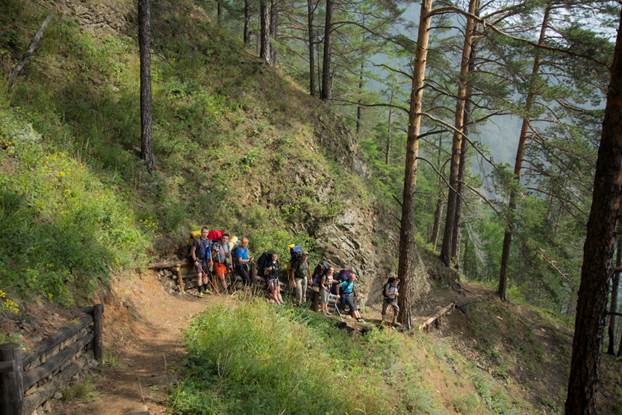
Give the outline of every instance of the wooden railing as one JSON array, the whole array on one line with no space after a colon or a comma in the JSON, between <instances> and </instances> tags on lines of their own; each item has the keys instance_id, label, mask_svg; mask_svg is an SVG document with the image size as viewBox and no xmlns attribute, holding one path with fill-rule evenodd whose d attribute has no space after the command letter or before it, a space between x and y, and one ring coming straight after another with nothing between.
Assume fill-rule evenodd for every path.
<instances>
[{"instance_id":1,"label":"wooden railing","mask_svg":"<svg viewBox=\"0 0 622 415\"><path fill-rule=\"evenodd\" d=\"M62 329L56 334L46 339L34 347L30 354L24 354L16 343L0 344L0 414L13 415L29 415L46 402L73 378L88 361L85 353L92 353L95 360L101 362L103 350L102 345L102 329L103 305L99 304L83 310L87 315L79 319L76 323Z\"/></svg>"}]
</instances>

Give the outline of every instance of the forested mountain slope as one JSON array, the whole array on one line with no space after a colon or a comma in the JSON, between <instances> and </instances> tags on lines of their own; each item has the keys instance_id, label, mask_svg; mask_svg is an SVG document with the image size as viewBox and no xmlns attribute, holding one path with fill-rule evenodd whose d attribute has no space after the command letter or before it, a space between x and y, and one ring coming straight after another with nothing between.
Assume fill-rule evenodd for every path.
<instances>
[{"instance_id":1,"label":"forested mountain slope","mask_svg":"<svg viewBox=\"0 0 622 415\"><path fill-rule=\"evenodd\" d=\"M286 245L295 241L311 251L313 264L323 255L340 267L354 267L362 276L363 293L370 296L363 308L364 317L377 320L380 284L397 263L397 221L379 194L389 200L403 170L398 164L367 167L348 123L325 103L313 97L277 67L266 65L227 31L215 25L202 1L164 0L152 3L155 173L150 175L140 157L139 70L135 0L89 0L85 1L7 0L0 2L0 68L5 76L16 66L44 18L53 16L38 48L13 86L0 76L0 294L23 306L37 303L39 313L56 313L59 304L68 308L89 302L93 293L109 284L110 275L122 280L129 298L114 299L106 318L125 317L138 309L144 316L155 303L169 318L184 301L193 301L192 312L200 308L193 297L173 297L157 302L165 294L150 271L143 274L152 284L130 280L151 261L187 252L188 232L203 225L249 236L254 255L271 248L286 256ZM289 404L352 413L365 409L367 413L490 414L559 413L563 405L570 350L570 328L545 311L497 300L490 289L466 283L460 293L448 287L447 280L456 276L427 251L417 262L415 285L418 319L453 301L460 306L435 332L410 335L374 328L366 335L349 335L326 319L310 311L214 296L207 298L207 312L195 319L186 337L190 360L167 401L158 403L180 413L238 413L261 407L271 414L272 395L255 389L250 402L246 376L276 387ZM598 402L604 414L619 411L620 381L614 357L605 357L604 387ZM417 215L432 218L436 182L421 174ZM16 340L13 326L0 320L0 340ZM221 371L218 351L241 350L247 353L230 354L226 373ZM109 381L105 367L94 382L104 388ZM135 334L120 320L106 330L127 329L126 338ZM24 308L17 321L34 325ZM368 171L386 169L389 179ZM264 355L255 356L255 345L263 347ZM367 139L368 152L380 150ZM118 338L108 336L108 351ZM350 394L339 393L349 387L358 388ZM82 407L77 413L96 413ZM3 317L12 311L0 308ZM124 368L134 376L135 367ZM133 300L143 308L131 308Z\"/></svg>"},{"instance_id":2,"label":"forested mountain slope","mask_svg":"<svg viewBox=\"0 0 622 415\"><path fill-rule=\"evenodd\" d=\"M42 294L57 302L72 303L74 294L91 290L108 272L144 264L149 256L171 254L186 244L189 231L203 224L250 236L255 254L271 248L284 253L288 242L301 243L317 256L324 253L339 265L357 267L365 277L381 265L377 258L392 260L392 255L381 255L375 251L393 250L393 235L388 235L365 183L365 169L350 130L319 101L306 95L296 84L243 49L240 43L216 27L196 1L157 2L152 10L154 39L153 73L156 173L150 176L137 156L140 148L139 61L135 33L134 1L48 2L11 0L2 4L0 48L4 72L8 73L27 48L35 31L49 13L53 17L39 47L10 93L2 86L2 180L3 233L0 239L2 285L18 294Z\"/></svg>"}]
</instances>

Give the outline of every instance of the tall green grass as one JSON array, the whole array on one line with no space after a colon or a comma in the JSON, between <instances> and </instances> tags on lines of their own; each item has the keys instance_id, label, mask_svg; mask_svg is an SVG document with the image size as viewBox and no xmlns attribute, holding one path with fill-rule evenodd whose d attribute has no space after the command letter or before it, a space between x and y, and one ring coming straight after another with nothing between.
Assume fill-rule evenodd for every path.
<instances>
[{"instance_id":1,"label":"tall green grass","mask_svg":"<svg viewBox=\"0 0 622 415\"><path fill-rule=\"evenodd\" d=\"M231 308L216 306L206 313L196 318L187 333L186 342L189 353L188 367L182 380L171 395L171 404L176 414L389 414L412 413L430 414L445 413L432 397L429 386L416 372L419 366L407 357L407 349L400 344L402 336L396 333L376 330L364 337L352 336L337 328L328 320L305 310L273 307L261 301L254 301Z\"/></svg>"},{"instance_id":2,"label":"tall green grass","mask_svg":"<svg viewBox=\"0 0 622 415\"><path fill-rule=\"evenodd\" d=\"M0 174L0 272L0 282L3 289L19 294L24 298L39 296L67 305L88 296L101 281L105 281L110 272L120 268L137 265L143 260L149 232L137 221L124 201L110 188L101 183L88 168L63 152L46 150L41 143L42 137L27 123L10 111L0 109L0 140L4 149L0 153L0 165L6 174Z\"/></svg>"}]
</instances>

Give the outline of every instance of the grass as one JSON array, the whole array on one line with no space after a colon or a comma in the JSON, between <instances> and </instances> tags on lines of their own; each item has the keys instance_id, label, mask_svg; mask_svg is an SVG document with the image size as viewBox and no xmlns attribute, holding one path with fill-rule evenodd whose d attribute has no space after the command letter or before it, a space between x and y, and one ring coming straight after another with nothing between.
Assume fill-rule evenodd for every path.
<instances>
[{"instance_id":1,"label":"grass","mask_svg":"<svg viewBox=\"0 0 622 415\"><path fill-rule=\"evenodd\" d=\"M196 318L187 332L188 364L170 398L174 414L220 414L247 413L266 414L283 413L309 414L328 413L336 414L377 413L389 414L504 413L524 413L533 409L520 399L510 399L510 392L488 374L471 367L468 361L456 351L453 345L423 334L408 336L389 330L374 329L364 336L352 335L335 327L333 322L306 310L287 307L275 307L259 300L241 303L232 308L216 305ZM455 381L457 373L473 373L468 377Z\"/></svg>"},{"instance_id":2,"label":"grass","mask_svg":"<svg viewBox=\"0 0 622 415\"><path fill-rule=\"evenodd\" d=\"M62 398L65 401L76 401L74 400L88 401L96 399L97 393L95 386L92 382L90 378L87 378L82 381L74 383L71 385L61 390Z\"/></svg>"}]
</instances>

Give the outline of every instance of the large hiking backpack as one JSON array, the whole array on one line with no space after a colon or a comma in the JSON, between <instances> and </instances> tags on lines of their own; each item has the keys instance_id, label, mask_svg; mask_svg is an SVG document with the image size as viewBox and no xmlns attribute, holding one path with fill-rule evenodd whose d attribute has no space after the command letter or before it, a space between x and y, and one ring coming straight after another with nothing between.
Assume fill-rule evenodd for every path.
<instances>
[{"instance_id":1,"label":"large hiking backpack","mask_svg":"<svg viewBox=\"0 0 622 415\"><path fill-rule=\"evenodd\" d=\"M269 251L265 251L267 252L262 253L258 259L257 262L257 268L258 272L261 277L264 277L264 272L267 267L269 267L272 262L272 257L273 253Z\"/></svg>"},{"instance_id":2,"label":"large hiking backpack","mask_svg":"<svg viewBox=\"0 0 622 415\"><path fill-rule=\"evenodd\" d=\"M340 282L347 281L353 272L352 270L344 269L342 270L340 270L335 279Z\"/></svg>"},{"instance_id":3,"label":"large hiking backpack","mask_svg":"<svg viewBox=\"0 0 622 415\"><path fill-rule=\"evenodd\" d=\"M312 286L319 286L322 278L327 273L330 266L327 260L323 259L315 268L312 275Z\"/></svg>"},{"instance_id":4,"label":"large hiking backpack","mask_svg":"<svg viewBox=\"0 0 622 415\"><path fill-rule=\"evenodd\" d=\"M208 239L214 241L221 240L225 232L222 230L209 230L208 233Z\"/></svg>"}]
</instances>

